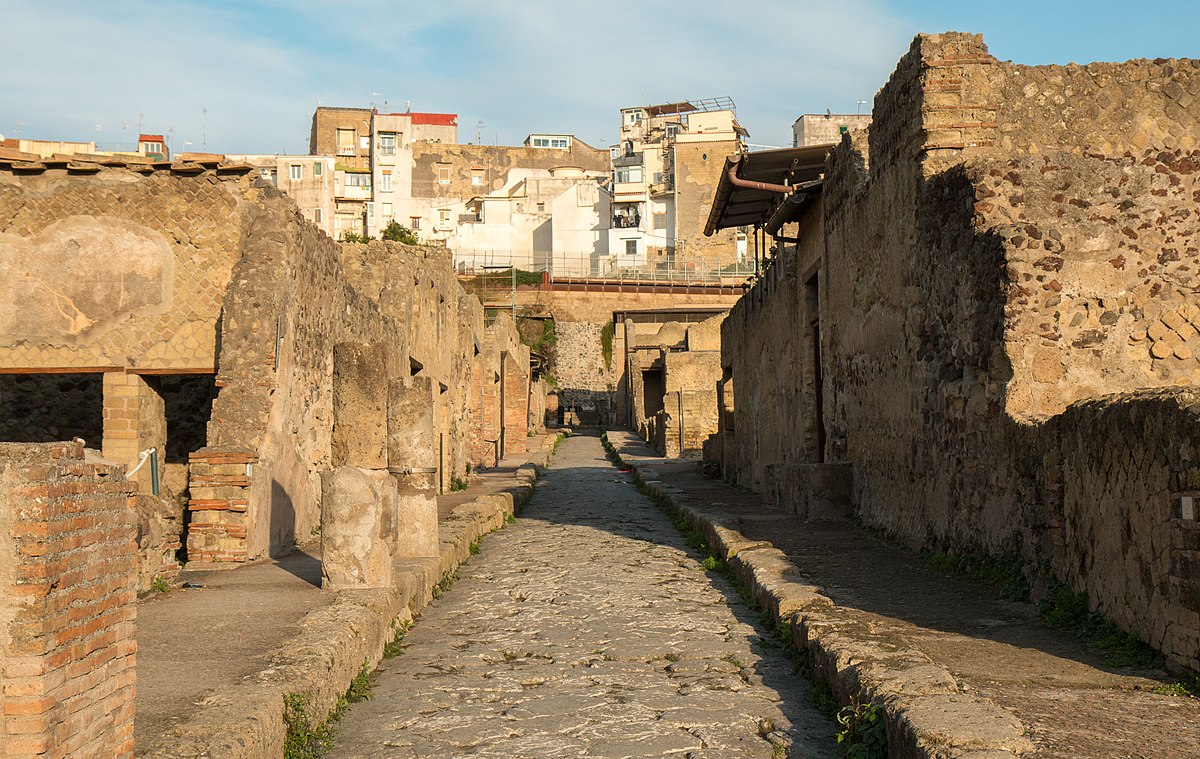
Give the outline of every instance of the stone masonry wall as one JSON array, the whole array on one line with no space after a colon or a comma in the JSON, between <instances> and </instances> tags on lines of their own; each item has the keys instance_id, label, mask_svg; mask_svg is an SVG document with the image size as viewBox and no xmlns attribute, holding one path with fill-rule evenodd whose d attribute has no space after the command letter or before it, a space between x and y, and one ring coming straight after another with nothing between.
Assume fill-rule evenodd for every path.
<instances>
[{"instance_id":1,"label":"stone masonry wall","mask_svg":"<svg viewBox=\"0 0 1200 759\"><path fill-rule=\"evenodd\" d=\"M1164 526L1172 517L1168 487L1188 488L1187 465L1154 434L1133 449L1121 438L1150 424L1185 435L1194 414L1183 401L1088 400L1147 387L1186 388L1196 384L1194 352L1198 242L1194 96L1196 61L1029 68L994 61L976 35L919 36L876 101L869 148L860 135L847 137L831 156L826 177L821 317L830 459L854 462L854 506L864 520L918 546L996 555L1014 552L1092 595L1092 603L1181 663L1195 663L1194 639L1177 633L1189 620L1163 570ZM1092 529L1101 514L1125 533ZM1102 497L1106 489L1131 498Z\"/></svg>"},{"instance_id":2,"label":"stone masonry wall","mask_svg":"<svg viewBox=\"0 0 1200 759\"><path fill-rule=\"evenodd\" d=\"M995 61L977 35L920 35L875 100L871 132L847 134L827 162L822 214L801 224L801 234L816 234L825 448L812 446L815 408L807 402L812 354L798 337L812 316L809 265L779 258L731 313L722 328L721 449L724 471L768 494L792 491L789 476L818 460L850 462L852 502L860 518L916 547L1025 559L1037 591L1051 578L1088 592L1093 606L1162 650L1173 663L1196 667L1194 534L1184 504L1193 489L1196 364L1200 239L1195 61L1138 61L1082 67L1024 67Z\"/></svg>"},{"instance_id":3,"label":"stone masonry wall","mask_svg":"<svg viewBox=\"0 0 1200 759\"><path fill-rule=\"evenodd\" d=\"M1050 424L1045 451L1050 462L1061 462L1062 506L1060 543L1068 549L1055 554L1055 573L1088 594L1095 607L1178 663L1200 671L1200 523L1195 506L1185 514L1180 499L1200 497L1200 398L1196 391L1161 390L1103 397L1074 404Z\"/></svg>"},{"instance_id":4,"label":"stone masonry wall","mask_svg":"<svg viewBox=\"0 0 1200 759\"><path fill-rule=\"evenodd\" d=\"M213 367L222 298L241 245L242 228L235 218L247 177L218 177L214 171L190 177L160 171L146 177L127 170L107 169L94 174L73 174L56 169L29 176L0 171L0 366L14 368L78 367L95 371L105 368L209 370Z\"/></svg>"},{"instance_id":5,"label":"stone masonry wall","mask_svg":"<svg viewBox=\"0 0 1200 759\"><path fill-rule=\"evenodd\" d=\"M559 387L559 402L568 412L575 411L585 423L608 423L614 400L622 349L614 332L614 346L611 364L606 363L602 350L601 334L607 322L582 322L556 320L556 350L553 371Z\"/></svg>"},{"instance_id":6,"label":"stone masonry wall","mask_svg":"<svg viewBox=\"0 0 1200 759\"><path fill-rule=\"evenodd\" d=\"M815 419L815 379L812 337L807 328L818 304L806 292L806 277L814 276L825 248L820 205L815 206L800 226L798 245L785 247L721 324L720 347L724 372L726 414L721 415L722 469L725 475L761 492L773 492L767 480L769 471L787 471L788 467L819 459Z\"/></svg>"},{"instance_id":7,"label":"stone masonry wall","mask_svg":"<svg viewBox=\"0 0 1200 759\"><path fill-rule=\"evenodd\" d=\"M430 376L436 389L435 444L441 453L442 487L453 477L465 474L474 408L469 396L473 351L483 343L482 310L458 285L446 251L378 242L363 246L336 244L302 219L290 200L266 189L247 222L247 245L225 304L218 383L224 386L214 405L208 447L197 456L213 456L227 472L206 474L204 484L213 488L193 492L193 525L199 517L203 528L189 532L188 556L203 560L236 561L254 558L307 538L320 523L321 472L330 466L331 435L335 421L332 405L333 344L343 342L382 345L388 376ZM492 342L516 337L512 322L490 335ZM513 349L513 359L528 369L528 350ZM527 383L521 415L527 411Z\"/></svg>"},{"instance_id":8,"label":"stone masonry wall","mask_svg":"<svg viewBox=\"0 0 1200 759\"><path fill-rule=\"evenodd\" d=\"M119 467L90 461L80 442L32 444L0 443L0 579L4 599L0 604L0 666L2 673L0 752L9 757L132 757L133 751L136 571L135 560L135 513L130 502L131 488Z\"/></svg>"}]
</instances>

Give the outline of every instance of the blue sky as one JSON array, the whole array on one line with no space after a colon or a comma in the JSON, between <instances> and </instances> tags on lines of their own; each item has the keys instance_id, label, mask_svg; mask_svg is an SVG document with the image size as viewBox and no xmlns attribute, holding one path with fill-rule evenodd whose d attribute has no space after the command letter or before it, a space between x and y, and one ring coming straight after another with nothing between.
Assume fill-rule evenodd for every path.
<instances>
[{"instance_id":1,"label":"blue sky","mask_svg":"<svg viewBox=\"0 0 1200 759\"><path fill-rule=\"evenodd\" d=\"M856 112L859 100L871 100L917 32L979 31L996 57L1028 64L1126 60L1139 57L1200 57L1200 0L1162 0L1143 4L1063 1L989 3L885 0L762 0L739 3L696 0L686 3L573 0L246 0L116 0L93 2L4 0L6 35L0 50L0 135L96 141L103 146L134 142L137 130L169 133L173 148L234 153L306 152L311 113L317 105L369 106L459 113L459 140L518 145L529 132L568 132L594 145L607 145L617 135L618 109L622 106L729 95L755 144L790 145L790 124L805 112Z\"/></svg>"}]
</instances>

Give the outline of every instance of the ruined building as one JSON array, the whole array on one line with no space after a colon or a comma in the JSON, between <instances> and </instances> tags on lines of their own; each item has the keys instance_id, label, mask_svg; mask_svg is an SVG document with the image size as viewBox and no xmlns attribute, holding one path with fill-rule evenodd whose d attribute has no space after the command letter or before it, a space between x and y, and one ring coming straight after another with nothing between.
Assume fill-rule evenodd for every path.
<instances>
[{"instance_id":1,"label":"ruined building","mask_svg":"<svg viewBox=\"0 0 1200 759\"><path fill-rule=\"evenodd\" d=\"M1034 67L997 61L978 36L950 33L918 37L874 102L870 131L850 131L830 155L821 181L760 207L759 226L776 214L783 218L776 257L722 326L721 435L708 446L727 474L805 515L828 515L843 503L865 522L915 547L1023 560L1037 596L1053 581L1087 593L1091 605L1180 664L1200 669L1200 525L1195 504L1199 490L1200 280L1200 62L1183 59ZM713 215L731 214L728 194ZM799 184L778 170L775 184Z\"/></svg>"},{"instance_id":2,"label":"ruined building","mask_svg":"<svg viewBox=\"0 0 1200 759\"><path fill-rule=\"evenodd\" d=\"M727 312L720 312L700 322L673 321L661 322L642 319L643 314L626 313L620 328L624 331L625 377L623 398L628 417L627 426L636 431L662 455L674 457L702 451L704 442L718 431L716 385L721 376L720 326ZM682 316L677 311L663 316L674 319Z\"/></svg>"},{"instance_id":3,"label":"ruined building","mask_svg":"<svg viewBox=\"0 0 1200 759\"><path fill-rule=\"evenodd\" d=\"M405 556L438 556L436 495L468 470L525 449L531 399L545 394L530 378L529 352L505 316L485 328L482 305L459 286L446 251L381 243L341 246L304 218L297 206L246 165L212 162L149 163L96 156L40 156L0 152L0 445L0 499L3 503L3 611L4 712L9 754L33 754L46 745L73 755L126 755L131 741L134 594L174 574L183 560L194 566L235 564L279 553L322 534L325 584L332 588L387 584L378 562Z\"/></svg>"}]
</instances>

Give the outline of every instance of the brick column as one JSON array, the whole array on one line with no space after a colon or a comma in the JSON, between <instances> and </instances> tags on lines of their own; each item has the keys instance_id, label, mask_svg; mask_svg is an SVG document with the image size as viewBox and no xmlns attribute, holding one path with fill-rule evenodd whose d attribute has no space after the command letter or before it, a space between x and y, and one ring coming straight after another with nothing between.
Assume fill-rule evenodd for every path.
<instances>
[{"instance_id":1,"label":"brick column","mask_svg":"<svg viewBox=\"0 0 1200 759\"><path fill-rule=\"evenodd\" d=\"M130 499L133 484L124 478L122 467L87 463L80 443L20 444L0 443L0 654L3 724L0 730L0 754L6 757L132 757L135 690L136 515Z\"/></svg>"},{"instance_id":2,"label":"brick column","mask_svg":"<svg viewBox=\"0 0 1200 759\"><path fill-rule=\"evenodd\" d=\"M166 427L165 403L159 391L142 376L118 372L107 372L103 379L103 454L105 458L127 466L130 471L137 465L140 451L153 447L158 449L160 462L165 461ZM148 461L135 475L139 492L152 493L151 467Z\"/></svg>"},{"instance_id":3,"label":"brick column","mask_svg":"<svg viewBox=\"0 0 1200 759\"><path fill-rule=\"evenodd\" d=\"M526 452L527 446L529 398L529 383L528 367L522 368L511 354L505 354L504 386L501 390L504 395L504 418L502 422L505 432L505 454L509 455Z\"/></svg>"}]
</instances>

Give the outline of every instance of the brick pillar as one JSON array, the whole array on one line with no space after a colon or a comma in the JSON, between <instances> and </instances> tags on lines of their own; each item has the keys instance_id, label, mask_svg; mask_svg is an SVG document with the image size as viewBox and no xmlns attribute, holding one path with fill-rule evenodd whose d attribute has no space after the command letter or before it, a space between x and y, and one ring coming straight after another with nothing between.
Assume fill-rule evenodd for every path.
<instances>
[{"instance_id":1,"label":"brick pillar","mask_svg":"<svg viewBox=\"0 0 1200 759\"><path fill-rule=\"evenodd\" d=\"M922 96L920 117L923 136L921 155L926 175L937 173L975 154L988 151L995 145L998 135L997 115L999 110L997 87L993 81L997 60L989 53L979 34L946 33L937 35L920 35L915 42L921 54L920 84Z\"/></svg>"},{"instance_id":2,"label":"brick pillar","mask_svg":"<svg viewBox=\"0 0 1200 759\"><path fill-rule=\"evenodd\" d=\"M487 358L492 353L485 353L475 358L475 365L472 375L472 387L471 402L473 406L474 426L472 438L472 458L477 464L490 465L495 463L496 446L499 435L499 378L498 367L490 364Z\"/></svg>"},{"instance_id":3,"label":"brick pillar","mask_svg":"<svg viewBox=\"0 0 1200 759\"><path fill-rule=\"evenodd\" d=\"M504 395L504 417L502 421L505 431L505 455L519 454L527 451L529 395L529 377L527 367L523 368L511 354L504 354L505 369L503 373L504 381L501 391Z\"/></svg>"},{"instance_id":4,"label":"brick pillar","mask_svg":"<svg viewBox=\"0 0 1200 759\"><path fill-rule=\"evenodd\" d=\"M0 664L2 671L0 754L6 757L132 757L135 690L136 515L130 499L134 485L123 477L123 467L87 463L80 443L20 444L0 443Z\"/></svg>"},{"instance_id":5,"label":"brick pillar","mask_svg":"<svg viewBox=\"0 0 1200 759\"><path fill-rule=\"evenodd\" d=\"M166 426L165 404L162 396L149 380L139 375L119 372L106 372L103 378L103 434L102 451L105 458L127 466L129 471L138 464L140 451L157 447L160 462L165 462ZM151 464L147 462L134 476L140 493L153 492Z\"/></svg>"}]
</instances>

